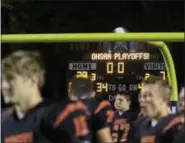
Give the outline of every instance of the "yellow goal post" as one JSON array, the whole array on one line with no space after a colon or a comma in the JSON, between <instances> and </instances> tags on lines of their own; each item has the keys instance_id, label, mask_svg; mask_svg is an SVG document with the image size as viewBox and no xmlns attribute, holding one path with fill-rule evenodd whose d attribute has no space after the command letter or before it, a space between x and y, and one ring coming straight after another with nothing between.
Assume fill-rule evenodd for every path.
<instances>
[{"instance_id":1,"label":"yellow goal post","mask_svg":"<svg viewBox=\"0 0 185 143\"><path fill-rule=\"evenodd\" d=\"M127 33L73 33L67 34L69 33L59 34L2 34L1 37L1 42L4 43L36 43L65 42L95 42L110 41L114 42L115 41L129 41L142 42L146 42L157 47L160 51L164 59L167 71L168 79L170 84L171 84L173 91L173 95L171 99L171 101L178 101L178 89L175 69L173 59L168 47L163 41L168 42L184 42L184 33L182 32L175 32L169 33L171 32L162 33L158 32L150 33L134 33L131 32Z\"/></svg>"}]
</instances>

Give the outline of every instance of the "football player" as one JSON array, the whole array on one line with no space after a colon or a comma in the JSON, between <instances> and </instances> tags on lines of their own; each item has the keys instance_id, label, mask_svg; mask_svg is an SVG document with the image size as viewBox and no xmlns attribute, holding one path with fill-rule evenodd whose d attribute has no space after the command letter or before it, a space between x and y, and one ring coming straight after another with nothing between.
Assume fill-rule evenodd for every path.
<instances>
[{"instance_id":1,"label":"football player","mask_svg":"<svg viewBox=\"0 0 185 143\"><path fill-rule=\"evenodd\" d=\"M137 115L137 114L130 110L131 100L130 94L128 93L120 93L122 94L117 94L116 96L114 105L116 110L114 117L112 129L112 133L113 141L115 143L124 143L128 141L128 136L130 132L130 129L134 120L136 119Z\"/></svg>"},{"instance_id":2,"label":"football player","mask_svg":"<svg viewBox=\"0 0 185 143\"><path fill-rule=\"evenodd\" d=\"M39 127L37 130L34 130L34 142L39 143L47 142L56 143L60 142L67 143L91 143L91 134L88 125L88 119L90 115L89 111L83 103L77 100L73 102L70 102L66 100L64 100L59 102L52 105L43 116Z\"/></svg>"},{"instance_id":3,"label":"football player","mask_svg":"<svg viewBox=\"0 0 185 143\"><path fill-rule=\"evenodd\" d=\"M7 57L3 59L2 63L3 85L2 87L3 93L8 93L4 95L9 97L8 102L12 104L12 108L7 110L2 113L2 142L7 143L40 142L48 142L57 143L62 141L69 142L74 142L83 141L84 137L82 140L80 138L82 134L84 135L88 134L88 127L84 126L82 132L80 128L74 129L75 124L80 125L77 123L85 122L85 118L87 114L86 110L81 103L70 103L66 102L61 104L52 104L45 102L42 97L40 92L40 88L44 82L44 68L40 56L39 52L23 51L18 51L11 54ZM54 138L50 136L53 132L55 134ZM63 136L61 140L61 132ZM77 117L81 117L80 119ZM48 133L47 135L44 133Z\"/></svg>"},{"instance_id":4,"label":"football player","mask_svg":"<svg viewBox=\"0 0 185 143\"><path fill-rule=\"evenodd\" d=\"M112 122L114 113L111 105L109 101L104 100L98 101L100 100L95 99L95 94L93 84L89 79L86 79L73 77L71 81L71 85L68 91L70 100L74 101L78 99L79 95L80 95L82 102L86 105L89 110L91 114L91 117L89 121L89 127L91 130L93 134L93 142L105 143L112 142L112 139L110 130L109 126Z\"/></svg>"},{"instance_id":5,"label":"football player","mask_svg":"<svg viewBox=\"0 0 185 143\"><path fill-rule=\"evenodd\" d=\"M170 116L165 119L162 120L157 126L157 131L156 129L157 137L157 142L161 143L164 142L168 142L170 143L178 141L179 143L179 140L184 141L185 141L182 137L182 133L184 132L184 116L185 112L184 99L184 89L183 87L179 95L178 108L179 112L173 116L172 117Z\"/></svg>"},{"instance_id":6,"label":"football player","mask_svg":"<svg viewBox=\"0 0 185 143\"><path fill-rule=\"evenodd\" d=\"M178 105L178 109L179 113L183 116L181 116L181 121L183 124L184 125L183 128L179 129L177 130L179 130L175 137L174 142L175 143L184 143L185 141L185 135L184 137L185 131L185 127L184 129L185 123L184 124L185 121L183 113L184 115L185 113L185 100L184 102L185 98L185 97L184 93L185 95L184 88L185 87L183 87L180 92L179 96Z\"/></svg>"},{"instance_id":7,"label":"football player","mask_svg":"<svg viewBox=\"0 0 185 143\"><path fill-rule=\"evenodd\" d=\"M137 118L133 123L131 127L131 129L129 137L130 138L129 141L132 142L137 142L134 140L137 140L139 138L138 131L142 122L146 119L147 119L146 108L146 101L148 98L149 97L145 94L140 94L139 93L138 98L140 109L140 111L137 117Z\"/></svg>"},{"instance_id":8,"label":"football player","mask_svg":"<svg viewBox=\"0 0 185 143\"><path fill-rule=\"evenodd\" d=\"M6 57L2 61L2 92L6 103L11 103L13 107L2 112L2 142L9 142L13 143L22 142L33 142L33 129L38 127L40 123L40 119L39 117L44 111L46 103L44 103L40 93L40 88L43 84L44 74L44 70L43 65L40 59L40 56L38 52L16 51Z\"/></svg>"},{"instance_id":9,"label":"football player","mask_svg":"<svg viewBox=\"0 0 185 143\"><path fill-rule=\"evenodd\" d=\"M94 94L90 92L89 87L90 86L87 81L86 83L86 87L80 85L82 84L78 81L74 81L72 80L68 93L68 95L71 100L64 100L54 104L49 107L49 108L42 118L42 121L39 127L35 132L35 142L40 143L47 142L56 143L60 142L67 143L90 143L92 139L92 134L89 128L90 120L90 116L91 114L86 105L81 102L81 99L83 99L89 94L93 95ZM80 86L76 86L76 84L78 85ZM85 92L81 91L85 90Z\"/></svg>"},{"instance_id":10,"label":"football player","mask_svg":"<svg viewBox=\"0 0 185 143\"><path fill-rule=\"evenodd\" d=\"M146 96L146 114L148 118L143 121L140 126L138 132L137 130L138 139L136 139L136 141L142 143L146 143L150 142L151 143L156 141L156 126L158 122L162 119L163 119L167 118L170 113L169 112L169 104L172 93L171 87L169 85L166 81L159 80L159 78L154 76L155 77L150 78L146 81L144 83L143 89L142 89L140 94L144 94L142 95Z\"/></svg>"}]
</instances>

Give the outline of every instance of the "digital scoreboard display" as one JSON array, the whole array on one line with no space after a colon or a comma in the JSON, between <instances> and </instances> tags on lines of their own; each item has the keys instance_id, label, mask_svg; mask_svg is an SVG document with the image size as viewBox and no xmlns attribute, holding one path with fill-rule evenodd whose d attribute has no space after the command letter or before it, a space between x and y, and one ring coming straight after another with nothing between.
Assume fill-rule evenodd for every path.
<instances>
[{"instance_id":1,"label":"digital scoreboard display","mask_svg":"<svg viewBox=\"0 0 185 143\"><path fill-rule=\"evenodd\" d=\"M159 51L157 52L155 51L145 50L133 52L129 52L125 51L123 52L109 51L97 50L93 47L89 49L84 47L80 52L79 48L76 52L74 47L72 52L73 56L80 55L78 60L75 58L70 60L68 64L68 80L74 76L84 78L90 78L95 84L95 89L97 93L104 95L114 95L119 92L137 92L143 87L142 80L149 78L151 74L161 76L161 79L165 80L167 76L165 65L161 55ZM80 47L78 44L78 48ZM69 81L68 82L70 85Z\"/></svg>"}]
</instances>

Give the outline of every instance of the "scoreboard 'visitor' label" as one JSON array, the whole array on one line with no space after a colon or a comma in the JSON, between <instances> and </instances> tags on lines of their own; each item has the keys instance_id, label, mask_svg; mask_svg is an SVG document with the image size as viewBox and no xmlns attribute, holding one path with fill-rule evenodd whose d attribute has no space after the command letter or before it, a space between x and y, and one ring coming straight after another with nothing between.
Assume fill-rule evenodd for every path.
<instances>
[{"instance_id":1,"label":"scoreboard 'visitor' label","mask_svg":"<svg viewBox=\"0 0 185 143\"><path fill-rule=\"evenodd\" d=\"M166 70L165 63L163 62L146 62L148 63L144 63L144 70L154 70L165 71Z\"/></svg>"}]
</instances>

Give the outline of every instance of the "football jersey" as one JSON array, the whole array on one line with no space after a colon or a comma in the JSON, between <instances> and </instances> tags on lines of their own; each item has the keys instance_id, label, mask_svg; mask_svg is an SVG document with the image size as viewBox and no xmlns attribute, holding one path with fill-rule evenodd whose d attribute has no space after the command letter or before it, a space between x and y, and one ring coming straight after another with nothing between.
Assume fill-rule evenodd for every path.
<instances>
[{"instance_id":1,"label":"football jersey","mask_svg":"<svg viewBox=\"0 0 185 143\"><path fill-rule=\"evenodd\" d=\"M48 105L48 103L44 103L44 102L36 106L31 109L24 114L18 113L13 109L15 108L10 108L6 110L2 113L2 121L1 125L2 129L1 128L2 134L1 139L3 143L8 143L27 142L33 142L34 140L34 133L33 131L38 128L39 128L41 122L42 116Z\"/></svg>"},{"instance_id":2,"label":"football jersey","mask_svg":"<svg viewBox=\"0 0 185 143\"><path fill-rule=\"evenodd\" d=\"M89 126L93 134L93 143L98 141L96 141L95 133L99 130L105 128L109 128L112 123L114 114L113 109L110 102L106 100L100 100L100 101L94 98L90 99L83 100L83 103L87 106L91 113L91 118L89 122Z\"/></svg>"},{"instance_id":3,"label":"football jersey","mask_svg":"<svg viewBox=\"0 0 185 143\"><path fill-rule=\"evenodd\" d=\"M44 116L42 120L42 122L40 126L40 129L36 131L35 140L37 142L45 142L45 140L47 140L53 143L60 143L58 142L67 143L82 143L82 142L86 143L90 143L91 141L91 134L88 127L88 119L90 115L90 113L86 107L81 101L71 102L66 101L62 101L53 105L49 110Z\"/></svg>"},{"instance_id":4,"label":"football jersey","mask_svg":"<svg viewBox=\"0 0 185 143\"><path fill-rule=\"evenodd\" d=\"M148 118L144 120L139 127L139 129L138 129L136 134L138 135L136 137L135 135L135 139L134 142L137 143L155 143L155 126L152 126L152 120Z\"/></svg>"},{"instance_id":5,"label":"football jersey","mask_svg":"<svg viewBox=\"0 0 185 143\"><path fill-rule=\"evenodd\" d=\"M147 142L154 143L168 143L172 142L172 138L167 135L169 125L168 127L169 122L171 126L170 120L171 122L175 117L175 115L171 114L170 115L163 117L158 121L155 121L155 125L152 126L153 121L150 119L149 118L144 120L142 124L141 124L139 128L140 128L139 131L137 131L136 141L142 143L149 143Z\"/></svg>"},{"instance_id":6,"label":"football jersey","mask_svg":"<svg viewBox=\"0 0 185 143\"><path fill-rule=\"evenodd\" d=\"M131 127L133 123L137 116L137 114L131 111L126 111L124 112L122 113L124 114L119 114L119 112L116 112L114 116L113 123L111 129L112 136L113 140L114 143L124 143L128 142L128 139L130 132Z\"/></svg>"},{"instance_id":7,"label":"football jersey","mask_svg":"<svg viewBox=\"0 0 185 143\"><path fill-rule=\"evenodd\" d=\"M139 139L139 133L140 127L143 121L144 121L149 118L147 118L147 117L141 114L138 114L137 118L133 123L131 127L130 133L129 136L129 142L132 142L130 143L134 142L138 142L137 139Z\"/></svg>"}]
</instances>

